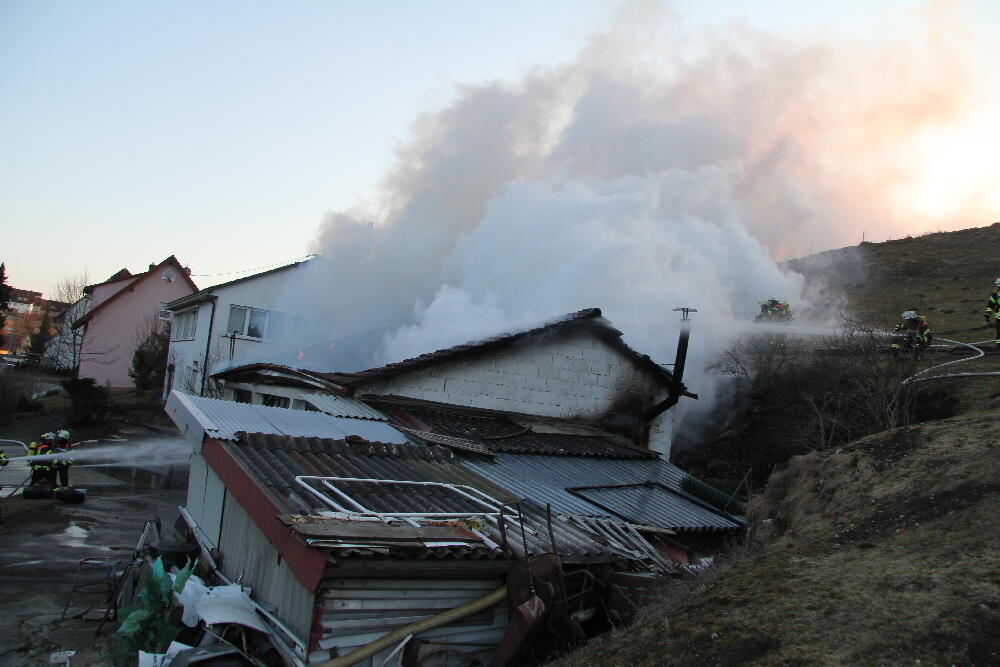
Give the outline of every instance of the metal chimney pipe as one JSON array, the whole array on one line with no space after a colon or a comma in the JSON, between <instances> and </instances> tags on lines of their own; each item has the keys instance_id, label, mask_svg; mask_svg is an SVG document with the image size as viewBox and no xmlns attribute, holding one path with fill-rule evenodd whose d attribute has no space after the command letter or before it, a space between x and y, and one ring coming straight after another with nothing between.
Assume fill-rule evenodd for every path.
<instances>
[{"instance_id":1,"label":"metal chimney pipe","mask_svg":"<svg viewBox=\"0 0 1000 667\"><path fill-rule=\"evenodd\" d=\"M672 310L682 312L681 326L671 384L668 397L645 412L644 417L648 422L677 403L682 394L696 398L698 396L684 391L683 376L685 366L690 334L690 323L689 314L698 310L687 307L679 307Z\"/></svg>"}]
</instances>

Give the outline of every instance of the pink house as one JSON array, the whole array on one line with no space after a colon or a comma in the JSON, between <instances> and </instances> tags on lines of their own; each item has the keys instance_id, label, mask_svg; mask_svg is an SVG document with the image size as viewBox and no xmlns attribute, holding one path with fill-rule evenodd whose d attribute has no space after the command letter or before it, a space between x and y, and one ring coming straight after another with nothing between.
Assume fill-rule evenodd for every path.
<instances>
[{"instance_id":1,"label":"pink house","mask_svg":"<svg viewBox=\"0 0 1000 667\"><path fill-rule=\"evenodd\" d=\"M86 287L84 291L90 300L89 311L73 323L73 329L84 327L77 377L93 377L99 384L115 388L133 388L134 384L128 373L137 344L150 327L161 326L169 313L163 310L163 305L197 291L197 287L189 276L189 271L172 255L157 265L150 264L146 272L134 275L124 268L104 282Z\"/></svg>"}]
</instances>

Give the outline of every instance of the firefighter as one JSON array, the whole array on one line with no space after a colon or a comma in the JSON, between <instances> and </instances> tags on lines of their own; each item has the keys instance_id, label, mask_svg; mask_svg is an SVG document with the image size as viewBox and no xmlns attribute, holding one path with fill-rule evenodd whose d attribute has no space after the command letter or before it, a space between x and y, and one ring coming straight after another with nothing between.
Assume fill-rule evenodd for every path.
<instances>
[{"instance_id":1,"label":"firefighter","mask_svg":"<svg viewBox=\"0 0 1000 667\"><path fill-rule=\"evenodd\" d=\"M760 312L755 318L755 322L773 321L784 322L792 319L792 311L787 301L772 297L760 303Z\"/></svg>"},{"instance_id":2,"label":"firefighter","mask_svg":"<svg viewBox=\"0 0 1000 667\"><path fill-rule=\"evenodd\" d=\"M996 348L1000 349L1000 276L994 280L995 289L988 299L986 310L984 316L987 325L992 324L995 328L995 339L994 341Z\"/></svg>"},{"instance_id":3,"label":"firefighter","mask_svg":"<svg viewBox=\"0 0 1000 667\"><path fill-rule=\"evenodd\" d=\"M919 315L916 308L909 308L900 315L901 321L896 324L894 328L895 334L891 340L890 346L894 358L898 358L901 350L909 351L915 359L919 359L930 344L933 336L926 316Z\"/></svg>"},{"instance_id":4,"label":"firefighter","mask_svg":"<svg viewBox=\"0 0 1000 667\"><path fill-rule=\"evenodd\" d=\"M53 489L57 491L69 488L69 467L73 465L73 460L64 455L57 458L52 459L51 464L54 471L52 477L54 480L58 473L59 485ZM53 453L61 454L68 453L73 446L70 442L70 433L64 429L56 432L53 447Z\"/></svg>"},{"instance_id":5,"label":"firefighter","mask_svg":"<svg viewBox=\"0 0 1000 667\"><path fill-rule=\"evenodd\" d=\"M29 462L31 473L30 485L36 485L40 484L55 487L55 481L56 471L52 466L50 460L46 460L33 463ZM53 443L56 437L54 433L48 432L41 435L38 441L29 443L28 452L29 456L45 456L53 454Z\"/></svg>"}]
</instances>

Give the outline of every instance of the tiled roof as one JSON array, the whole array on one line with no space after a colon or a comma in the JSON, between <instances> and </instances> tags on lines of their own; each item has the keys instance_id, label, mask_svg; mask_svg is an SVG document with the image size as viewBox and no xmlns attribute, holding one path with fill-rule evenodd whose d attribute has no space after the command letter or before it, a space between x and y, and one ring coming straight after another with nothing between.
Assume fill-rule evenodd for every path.
<instances>
[{"instance_id":1,"label":"tiled roof","mask_svg":"<svg viewBox=\"0 0 1000 667\"><path fill-rule=\"evenodd\" d=\"M132 279L128 286L124 286L99 304L98 306L89 311L72 323L72 328L77 328L107 308L110 303L114 302L131 288L154 275L158 270L168 265L175 267L179 277L185 281L192 290L198 290L197 286L190 278L186 269L180 263L175 256L171 255L148 271L132 276L124 276ZM128 270L124 269L106 282L114 282L114 277ZM96 286L89 286L91 289Z\"/></svg>"},{"instance_id":2,"label":"tiled roof","mask_svg":"<svg viewBox=\"0 0 1000 667\"><path fill-rule=\"evenodd\" d=\"M562 317L530 329L496 336L485 340L450 347L375 368L354 371L352 365L371 354L381 337L373 332L323 344L309 346L295 352L296 359L282 358L270 358L213 372L212 377L229 379L246 376L260 369L280 367L287 372L325 381L332 387L353 389L375 381L513 344L526 338L568 329L588 331L631 360L635 365L668 386L672 380L671 372L633 349L622 340L622 332L614 328L602 316L600 308L589 308Z\"/></svg>"},{"instance_id":3,"label":"tiled roof","mask_svg":"<svg viewBox=\"0 0 1000 667\"><path fill-rule=\"evenodd\" d=\"M585 456L627 458L657 458L656 452L631 446L627 440L581 422L445 404L399 397L365 396L364 400L384 412L409 425L418 423L429 427L434 434L440 434L470 441L494 453L498 452L566 456Z\"/></svg>"},{"instance_id":4,"label":"tiled roof","mask_svg":"<svg viewBox=\"0 0 1000 667\"><path fill-rule=\"evenodd\" d=\"M678 468L661 460L640 460L522 455L505 453L496 455L492 461L481 459L466 459L463 464L487 479L515 493L527 495L540 504L552 504L553 510L563 514L625 519L631 523L653 526L681 532L716 532L736 530L744 526L741 518L712 508L689 491L692 485L705 485Z\"/></svg>"},{"instance_id":5,"label":"tiled roof","mask_svg":"<svg viewBox=\"0 0 1000 667\"><path fill-rule=\"evenodd\" d=\"M334 511L295 479L299 476L341 477L367 479L430 482L471 487L501 502L517 501L516 497L467 468L448 450L441 447L376 443L351 443L340 440L245 433L237 443L229 443L225 448L283 505L285 521L310 524L314 534L321 532L318 528L327 523L329 532L343 531L344 519L321 516ZM424 487L387 483L347 482L336 482L337 488L371 511L384 513L399 512L445 513L483 512L483 508L460 495L437 487ZM391 537L374 538L382 553L387 549L400 558L452 557L457 558L504 558L503 551L496 546L503 541L498 528L492 521L484 521L479 530L490 542L475 540L466 545L432 549L411 543L391 544ZM568 521L553 519L553 529L560 554L571 562L610 561L620 557ZM544 511L533 503L521 503L526 517L528 551L536 555L550 550ZM339 556L368 554L363 543L354 538L338 552ZM515 522L507 525L511 547L521 553L521 534ZM336 540L321 540L321 548L337 548ZM346 501L331 492L332 499L347 505Z\"/></svg>"},{"instance_id":6,"label":"tiled roof","mask_svg":"<svg viewBox=\"0 0 1000 667\"><path fill-rule=\"evenodd\" d=\"M531 329L499 335L485 340L463 344L439 350L376 368L350 373L315 373L334 383L346 387L356 387L363 384L464 357L495 348L506 346L530 337L563 329L588 327L593 333L635 361L637 365L666 382L672 377L670 372L655 363L646 355L641 355L622 341L622 332L612 327L603 317L600 308L588 308L550 321Z\"/></svg>"},{"instance_id":7,"label":"tiled roof","mask_svg":"<svg viewBox=\"0 0 1000 667\"><path fill-rule=\"evenodd\" d=\"M168 404L168 412L179 409L193 416L207 435L219 440L235 440L239 432L258 432L279 435L310 437L339 438L355 435L370 441L397 443L401 444L407 442L407 438L386 422L383 416L380 421L373 417L374 411L349 398L337 398L344 406L339 412L365 416L335 416L321 412L298 410L235 402L188 395L173 391ZM351 403L358 404L352 409L347 409Z\"/></svg>"}]
</instances>

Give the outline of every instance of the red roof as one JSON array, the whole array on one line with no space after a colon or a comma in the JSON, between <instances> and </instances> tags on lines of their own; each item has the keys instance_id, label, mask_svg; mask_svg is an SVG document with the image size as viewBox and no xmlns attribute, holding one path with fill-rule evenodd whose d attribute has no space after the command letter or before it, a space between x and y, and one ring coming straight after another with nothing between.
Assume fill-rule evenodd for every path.
<instances>
[{"instance_id":1,"label":"red roof","mask_svg":"<svg viewBox=\"0 0 1000 667\"><path fill-rule=\"evenodd\" d=\"M150 277L163 267L171 265L177 269L178 273L195 292L199 289L189 276L187 269L181 265L173 254L146 272L134 275L124 268L115 274L105 282L88 286L84 289L85 293L90 294L96 286L133 278L130 282L77 320L72 324L72 328L77 328L93 317L96 313L100 312L110 303L127 291L127 287L134 286Z\"/></svg>"}]
</instances>

